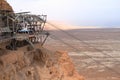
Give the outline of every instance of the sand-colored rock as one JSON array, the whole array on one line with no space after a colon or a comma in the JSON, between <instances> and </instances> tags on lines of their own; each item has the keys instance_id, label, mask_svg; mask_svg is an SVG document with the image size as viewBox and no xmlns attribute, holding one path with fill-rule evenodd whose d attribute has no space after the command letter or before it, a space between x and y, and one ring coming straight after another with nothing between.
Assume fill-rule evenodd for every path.
<instances>
[{"instance_id":1,"label":"sand-colored rock","mask_svg":"<svg viewBox=\"0 0 120 80\"><path fill-rule=\"evenodd\" d=\"M51 53L51 52L43 48L39 48L29 52L19 51L21 50L15 51L11 51L10 53L0 56L0 80L84 80L82 76L79 75L75 69L73 64L71 60L67 54L67 53L59 51L55 52L56 53Z\"/></svg>"},{"instance_id":2,"label":"sand-colored rock","mask_svg":"<svg viewBox=\"0 0 120 80\"><path fill-rule=\"evenodd\" d=\"M4 0L0 0L0 10L2 10L13 11L12 7L7 3L8 2Z\"/></svg>"},{"instance_id":3,"label":"sand-colored rock","mask_svg":"<svg viewBox=\"0 0 120 80\"><path fill-rule=\"evenodd\" d=\"M78 74L74 67L74 65L71 60L70 58L66 52L58 51L55 53L55 55L57 58L57 63L59 67L59 71L61 74L62 80L84 80L83 77Z\"/></svg>"},{"instance_id":4,"label":"sand-colored rock","mask_svg":"<svg viewBox=\"0 0 120 80\"><path fill-rule=\"evenodd\" d=\"M5 14L9 12L13 12L13 11L12 7L8 4L6 0L0 0L0 14ZM2 18L0 18L0 27L5 27L5 26L6 22L5 24L6 20Z\"/></svg>"}]
</instances>

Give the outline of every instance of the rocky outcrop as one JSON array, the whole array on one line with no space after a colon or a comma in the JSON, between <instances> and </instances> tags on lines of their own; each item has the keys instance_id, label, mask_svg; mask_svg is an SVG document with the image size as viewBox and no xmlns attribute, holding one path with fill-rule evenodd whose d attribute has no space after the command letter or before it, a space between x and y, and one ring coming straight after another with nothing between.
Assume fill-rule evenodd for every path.
<instances>
[{"instance_id":1,"label":"rocky outcrop","mask_svg":"<svg viewBox=\"0 0 120 80\"><path fill-rule=\"evenodd\" d=\"M13 10L11 6L5 1L7 0L0 0L0 15L1 16L1 14L5 14L9 12L13 12ZM7 27L5 26L6 22L6 19L3 17L0 17L0 22L0 27ZM1 36L1 32L0 34Z\"/></svg>"},{"instance_id":2,"label":"rocky outcrop","mask_svg":"<svg viewBox=\"0 0 120 80\"><path fill-rule=\"evenodd\" d=\"M0 80L84 80L82 76L79 75L75 69L73 64L71 60L67 54L67 53L59 51L53 53L43 48L42 48L32 51L28 52L24 52L20 50L16 51L12 51L4 55L0 56Z\"/></svg>"},{"instance_id":3,"label":"rocky outcrop","mask_svg":"<svg viewBox=\"0 0 120 80\"><path fill-rule=\"evenodd\" d=\"M13 11L12 7L4 0L0 0L0 10L2 10Z\"/></svg>"}]
</instances>

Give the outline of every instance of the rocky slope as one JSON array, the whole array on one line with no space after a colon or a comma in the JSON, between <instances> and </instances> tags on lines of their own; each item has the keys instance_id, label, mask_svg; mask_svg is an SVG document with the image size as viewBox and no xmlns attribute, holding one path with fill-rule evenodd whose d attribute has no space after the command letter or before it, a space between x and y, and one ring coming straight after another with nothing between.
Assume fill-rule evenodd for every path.
<instances>
[{"instance_id":1,"label":"rocky slope","mask_svg":"<svg viewBox=\"0 0 120 80\"><path fill-rule=\"evenodd\" d=\"M12 7L4 0L0 0L0 10L4 10L13 11Z\"/></svg>"},{"instance_id":2,"label":"rocky slope","mask_svg":"<svg viewBox=\"0 0 120 80\"><path fill-rule=\"evenodd\" d=\"M31 51L27 51L26 48L27 47L25 47L15 51L6 51L1 49L0 52L1 56L0 57L0 80L84 80L83 77L79 75L75 69L73 64L70 58L69 57L66 52L64 52L58 51L54 53L49 51L49 50L43 48L39 48Z\"/></svg>"}]
</instances>

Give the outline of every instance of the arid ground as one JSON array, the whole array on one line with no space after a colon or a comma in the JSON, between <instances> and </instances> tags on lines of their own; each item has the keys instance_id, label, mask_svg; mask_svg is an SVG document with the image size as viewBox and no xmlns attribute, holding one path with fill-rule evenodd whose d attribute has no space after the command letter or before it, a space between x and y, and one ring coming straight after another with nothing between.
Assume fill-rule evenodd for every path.
<instances>
[{"instance_id":1,"label":"arid ground","mask_svg":"<svg viewBox=\"0 0 120 80\"><path fill-rule=\"evenodd\" d=\"M116 28L117 29L113 28L109 29L84 29L68 30L64 31L64 30L49 31L51 34L49 38L44 46L51 50L57 51L55 50L60 50L68 52L72 59L76 67L76 68L79 72L79 73L85 77L85 80L120 80L120 29Z\"/></svg>"}]
</instances>

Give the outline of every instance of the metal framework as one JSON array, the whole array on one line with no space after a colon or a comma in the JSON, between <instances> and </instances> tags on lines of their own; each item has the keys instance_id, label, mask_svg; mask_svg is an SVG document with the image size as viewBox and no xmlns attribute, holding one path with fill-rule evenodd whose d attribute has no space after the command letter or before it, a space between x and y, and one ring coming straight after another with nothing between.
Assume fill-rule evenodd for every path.
<instances>
[{"instance_id":1,"label":"metal framework","mask_svg":"<svg viewBox=\"0 0 120 80\"><path fill-rule=\"evenodd\" d=\"M45 22L46 24L47 15L34 15L29 13L31 12L27 12L15 13L17 14L13 13L10 13L5 11L3 15L3 11L0 11L0 41L1 43L5 41L6 39L6 41L10 41L11 39L11 43L10 44L6 46L6 48L15 50L18 47L23 46L27 43L26 42L30 44L32 46L34 45L32 44L39 43L42 47L43 45L44 44L46 40L49 35L49 33L48 32L44 30Z\"/></svg>"}]
</instances>

